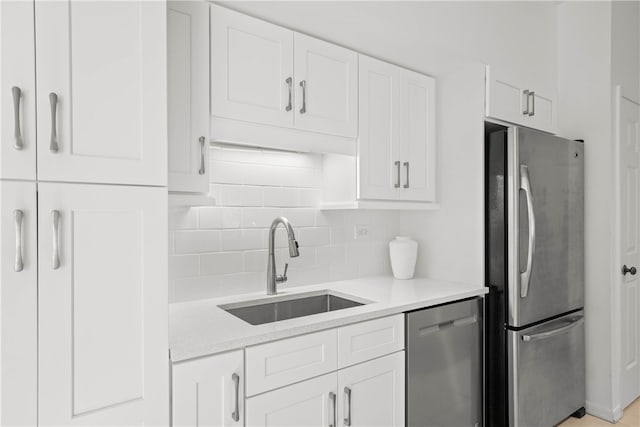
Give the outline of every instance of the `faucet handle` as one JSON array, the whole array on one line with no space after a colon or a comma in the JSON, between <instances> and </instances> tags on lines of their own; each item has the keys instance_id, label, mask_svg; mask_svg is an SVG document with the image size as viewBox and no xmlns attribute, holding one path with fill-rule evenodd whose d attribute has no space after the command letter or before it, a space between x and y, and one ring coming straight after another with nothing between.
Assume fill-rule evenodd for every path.
<instances>
[{"instance_id":1,"label":"faucet handle","mask_svg":"<svg viewBox=\"0 0 640 427\"><path fill-rule=\"evenodd\" d=\"M288 263L285 263L284 271L283 275L276 275L276 282L279 283L283 283L287 281L287 277Z\"/></svg>"}]
</instances>

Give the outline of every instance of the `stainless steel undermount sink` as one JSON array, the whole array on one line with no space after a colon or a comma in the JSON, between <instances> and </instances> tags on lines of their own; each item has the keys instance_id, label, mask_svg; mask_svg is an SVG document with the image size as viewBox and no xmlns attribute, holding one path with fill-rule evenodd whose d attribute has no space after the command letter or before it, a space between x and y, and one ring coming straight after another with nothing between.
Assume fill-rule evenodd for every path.
<instances>
[{"instance_id":1,"label":"stainless steel undermount sink","mask_svg":"<svg viewBox=\"0 0 640 427\"><path fill-rule=\"evenodd\" d=\"M342 295L326 290L300 294L254 300L222 305L218 307L248 323L255 325L259 325L284 320L361 306L370 302L357 297Z\"/></svg>"}]
</instances>

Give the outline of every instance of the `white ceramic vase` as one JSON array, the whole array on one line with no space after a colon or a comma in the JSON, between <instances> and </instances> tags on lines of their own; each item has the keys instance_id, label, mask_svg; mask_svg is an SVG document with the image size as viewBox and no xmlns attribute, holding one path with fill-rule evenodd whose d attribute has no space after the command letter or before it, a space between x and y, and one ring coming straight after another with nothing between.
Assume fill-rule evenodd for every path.
<instances>
[{"instance_id":1,"label":"white ceramic vase","mask_svg":"<svg viewBox=\"0 0 640 427\"><path fill-rule=\"evenodd\" d=\"M411 279L414 275L417 257L418 243L407 236L397 236L395 239L389 242L390 260L393 274L396 279Z\"/></svg>"}]
</instances>

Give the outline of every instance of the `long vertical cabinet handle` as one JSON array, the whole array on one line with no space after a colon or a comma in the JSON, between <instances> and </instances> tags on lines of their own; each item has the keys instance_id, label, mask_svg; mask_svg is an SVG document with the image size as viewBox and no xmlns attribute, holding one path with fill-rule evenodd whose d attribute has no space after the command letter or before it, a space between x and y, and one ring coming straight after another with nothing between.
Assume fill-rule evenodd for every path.
<instances>
[{"instance_id":1,"label":"long vertical cabinet handle","mask_svg":"<svg viewBox=\"0 0 640 427\"><path fill-rule=\"evenodd\" d=\"M535 251L535 239L536 235L535 228L536 223L535 219L534 204L528 166L526 165L520 165L520 189L524 191L526 198L528 217L528 226L529 236L527 262L525 271L520 273L521 293L521 298L526 298L528 294L531 274Z\"/></svg>"},{"instance_id":2,"label":"long vertical cabinet handle","mask_svg":"<svg viewBox=\"0 0 640 427\"><path fill-rule=\"evenodd\" d=\"M529 94L529 96L531 99L531 109L529 113L527 114L530 116L534 116L535 114L535 91L531 91ZM528 105L528 100L527 103Z\"/></svg>"},{"instance_id":3,"label":"long vertical cabinet handle","mask_svg":"<svg viewBox=\"0 0 640 427\"><path fill-rule=\"evenodd\" d=\"M57 118L57 107L58 97L56 93L52 92L49 95L50 106L51 110L51 127L50 146L49 148L51 153L57 153L58 151L57 124L56 126Z\"/></svg>"},{"instance_id":4,"label":"long vertical cabinet handle","mask_svg":"<svg viewBox=\"0 0 640 427\"><path fill-rule=\"evenodd\" d=\"M329 399L331 402L332 412L332 416L330 419L329 427L337 427L337 415L336 394L330 391L329 395Z\"/></svg>"},{"instance_id":5,"label":"long vertical cabinet handle","mask_svg":"<svg viewBox=\"0 0 640 427\"><path fill-rule=\"evenodd\" d=\"M235 405L234 410L232 414L232 418L234 422L238 422L240 418L239 407L239 381L240 379L238 374L234 373L232 375L232 381L234 382L235 396Z\"/></svg>"},{"instance_id":6,"label":"long vertical cabinet handle","mask_svg":"<svg viewBox=\"0 0 640 427\"><path fill-rule=\"evenodd\" d=\"M345 411L344 424L346 426L351 426L351 390L349 387L345 387L344 390L345 395L347 403L345 407Z\"/></svg>"},{"instance_id":7,"label":"long vertical cabinet handle","mask_svg":"<svg viewBox=\"0 0 640 427\"><path fill-rule=\"evenodd\" d=\"M406 169L406 181L403 187L405 188L409 188L410 187L409 178L409 162L404 162L403 166L404 165Z\"/></svg>"},{"instance_id":8,"label":"long vertical cabinet handle","mask_svg":"<svg viewBox=\"0 0 640 427\"><path fill-rule=\"evenodd\" d=\"M400 172L401 165L400 167L401 162L399 161L395 161L394 164L395 169L396 167L397 174L396 179L396 183L394 184L394 188L400 188L400 184L401 178L400 179L401 170Z\"/></svg>"},{"instance_id":9,"label":"long vertical cabinet handle","mask_svg":"<svg viewBox=\"0 0 640 427\"><path fill-rule=\"evenodd\" d=\"M20 116L21 88L14 86L12 89L14 112L14 148L17 150L21 150L23 147L23 141L21 133Z\"/></svg>"},{"instance_id":10,"label":"long vertical cabinet handle","mask_svg":"<svg viewBox=\"0 0 640 427\"><path fill-rule=\"evenodd\" d=\"M293 91L292 85L292 81L293 83L292 77L288 77L285 81L288 87L288 103L285 109L287 112L292 110L292 89Z\"/></svg>"},{"instance_id":11,"label":"long vertical cabinet handle","mask_svg":"<svg viewBox=\"0 0 640 427\"><path fill-rule=\"evenodd\" d=\"M23 217L24 215L22 210L14 210L15 222L15 259L14 270L17 272L21 272L23 269L23 253L22 245L23 235Z\"/></svg>"},{"instance_id":12,"label":"long vertical cabinet handle","mask_svg":"<svg viewBox=\"0 0 640 427\"><path fill-rule=\"evenodd\" d=\"M306 112L306 80L302 80L299 84L302 89L302 106L300 110L300 114L305 114Z\"/></svg>"},{"instance_id":13,"label":"long vertical cabinet handle","mask_svg":"<svg viewBox=\"0 0 640 427\"><path fill-rule=\"evenodd\" d=\"M524 115L529 115L530 108L529 103L529 90L523 90L523 96L525 97L526 105L522 113Z\"/></svg>"},{"instance_id":14,"label":"long vertical cabinet handle","mask_svg":"<svg viewBox=\"0 0 640 427\"><path fill-rule=\"evenodd\" d=\"M204 175L205 173L205 154L206 156L205 148L206 138L202 135L199 139L201 155L200 167L199 171L199 175Z\"/></svg>"},{"instance_id":15,"label":"long vertical cabinet handle","mask_svg":"<svg viewBox=\"0 0 640 427\"><path fill-rule=\"evenodd\" d=\"M55 270L59 269L60 265L59 242L59 225L60 211L56 210L51 211L52 227L52 250L51 269Z\"/></svg>"}]
</instances>

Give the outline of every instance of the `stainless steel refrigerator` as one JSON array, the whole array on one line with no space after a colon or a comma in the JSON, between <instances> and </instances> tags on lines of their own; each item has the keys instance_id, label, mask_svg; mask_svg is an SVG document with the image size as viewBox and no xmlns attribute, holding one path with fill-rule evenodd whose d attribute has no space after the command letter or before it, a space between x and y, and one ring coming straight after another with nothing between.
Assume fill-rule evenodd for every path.
<instances>
[{"instance_id":1,"label":"stainless steel refrigerator","mask_svg":"<svg viewBox=\"0 0 640 427\"><path fill-rule=\"evenodd\" d=\"M490 290L485 302L485 426L496 427L504 426L519 427L552 426L571 415L580 416L584 414L585 393L584 299L584 148L582 143L519 127L506 128L487 122L485 133L485 170L486 280Z\"/></svg>"}]
</instances>

